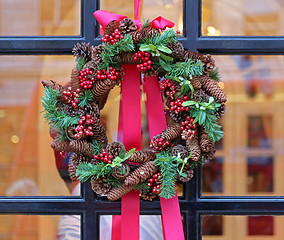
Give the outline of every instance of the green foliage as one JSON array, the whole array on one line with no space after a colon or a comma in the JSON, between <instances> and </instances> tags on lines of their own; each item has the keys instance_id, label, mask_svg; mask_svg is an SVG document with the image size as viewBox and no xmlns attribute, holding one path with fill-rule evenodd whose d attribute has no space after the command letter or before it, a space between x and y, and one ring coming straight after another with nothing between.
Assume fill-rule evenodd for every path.
<instances>
[{"instance_id":1,"label":"green foliage","mask_svg":"<svg viewBox=\"0 0 284 240\"><path fill-rule=\"evenodd\" d=\"M79 102L78 106L83 107L87 105L87 103L92 101L93 99L93 95L91 91L90 90L86 90L79 96L78 100L79 98Z\"/></svg>"},{"instance_id":2,"label":"green foliage","mask_svg":"<svg viewBox=\"0 0 284 240\"><path fill-rule=\"evenodd\" d=\"M126 34L123 39L112 45L107 43L103 43L104 50L101 54L101 55L103 62L99 67L101 68L99 69L107 69L111 66L116 67L118 67L118 63L114 60L114 56L122 52L130 52L134 51L134 44L132 38L130 34Z\"/></svg>"},{"instance_id":3,"label":"green foliage","mask_svg":"<svg viewBox=\"0 0 284 240\"><path fill-rule=\"evenodd\" d=\"M72 125L77 124L80 118L79 116L73 116L75 117L70 116L63 111L57 111L57 106L56 108L57 101L57 97L60 93L58 91L51 88L49 88L45 87L45 91L43 93L42 100L42 104L45 110L44 115L44 117L49 124L53 124L54 128L58 129L61 133L62 137L66 135L65 131L68 127Z\"/></svg>"},{"instance_id":4,"label":"green foliage","mask_svg":"<svg viewBox=\"0 0 284 240\"><path fill-rule=\"evenodd\" d=\"M105 178L103 182L108 185L111 185L115 188L119 187L121 184L121 180L115 178L111 176L109 176L106 180Z\"/></svg>"},{"instance_id":5,"label":"green foliage","mask_svg":"<svg viewBox=\"0 0 284 240\"><path fill-rule=\"evenodd\" d=\"M80 57L76 58L76 63L77 61L76 67L81 71L82 70L84 65L85 65L86 62L84 58L83 57Z\"/></svg>"},{"instance_id":6,"label":"green foliage","mask_svg":"<svg viewBox=\"0 0 284 240\"><path fill-rule=\"evenodd\" d=\"M94 179L98 179L101 176L106 176L111 174L112 172L112 168L106 164L102 162L97 164L90 163L86 163L80 162L76 170L76 175L81 182L85 182L89 179L93 177Z\"/></svg>"},{"instance_id":7,"label":"green foliage","mask_svg":"<svg viewBox=\"0 0 284 240\"><path fill-rule=\"evenodd\" d=\"M167 69L163 68L169 73L166 74L165 78L176 80L176 78L183 77L181 78L186 79L188 78L192 79L193 76L198 76L203 75L203 71L204 71L201 61L197 60L194 60L188 59L184 62L178 62L174 64L169 65Z\"/></svg>"},{"instance_id":8,"label":"green foliage","mask_svg":"<svg viewBox=\"0 0 284 240\"><path fill-rule=\"evenodd\" d=\"M215 81L219 81L217 82L221 81L218 67L215 68L210 72L209 77L215 80Z\"/></svg>"},{"instance_id":9,"label":"green foliage","mask_svg":"<svg viewBox=\"0 0 284 240\"><path fill-rule=\"evenodd\" d=\"M157 33L155 36L148 38L146 38L142 40L142 44L147 44L147 45L151 44L155 46L165 46L171 43L172 42L176 42L177 40L177 36L174 30L172 28L164 31L160 34Z\"/></svg>"},{"instance_id":10,"label":"green foliage","mask_svg":"<svg viewBox=\"0 0 284 240\"><path fill-rule=\"evenodd\" d=\"M145 182L139 183L134 187L134 190L138 191L142 190L140 191L147 193L150 191L150 187L147 185L147 181L143 181Z\"/></svg>"},{"instance_id":11,"label":"green foliage","mask_svg":"<svg viewBox=\"0 0 284 240\"><path fill-rule=\"evenodd\" d=\"M198 121L199 125L203 126L206 132L212 140L214 142L218 141L219 140L224 136L224 132L221 130L221 126L217 124L217 118L215 114L214 114L216 110L217 109L222 105L219 103L215 102L213 97L210 97L208 101L209 102L203 103L205 102L198 103L194 101L187 101L182 104L184 106L190 106L190 117L195 118L194 123Z\"/></svg>"},{"instance_id":12,"label":"green foliage","mask_svg":"<svg viewBox=\"0 0 284 240\"><path fill-rule=\"evenodd\" d=\"M149 19L144 19L142 29L147 28L150 26L150 22Z\"/></svg>"},{"instance_id":13,"label":"green foliage","mask_svg":"<svg viewBox=\"0 0 284 240\"><path fill-rule=\"evenodd\" d=\"M92 145L94 155L99 155L102 151L103 147L101 143L95 140L93 140L91 144L91 147Z\"/></svg>"},{"instance_id":14,"label":"green foliage","mask_svg":"<svg viewBox=\"0 0 284 240\"><path fill-rule=\"evenodd\" d=\"M156 165L160 168L162 178L161 179L161 191L159 195L160 196L166 199L168 199L174 196L176 191L175 184L176 179L178 172L178 164L180 164L175 161L177 157L173 156L172 156L167 152L161 152L156 155L156 159L155 161Z\"/></svg>"},{"instance_id":15,"label":"green foliage","mask_svg":"<svg viewBox=\"0 0 284 240\"><path fill-rule=\"evenodd\" d=\"M118 156L114 159L110 165L112 168L116 166L120 166L122 162L126 161L135 151L135 148L131 149L130 152L129 150L127 154L125 154L125 150L123 149L120 151L119 156Z\"/></svg>"}]
</instances>

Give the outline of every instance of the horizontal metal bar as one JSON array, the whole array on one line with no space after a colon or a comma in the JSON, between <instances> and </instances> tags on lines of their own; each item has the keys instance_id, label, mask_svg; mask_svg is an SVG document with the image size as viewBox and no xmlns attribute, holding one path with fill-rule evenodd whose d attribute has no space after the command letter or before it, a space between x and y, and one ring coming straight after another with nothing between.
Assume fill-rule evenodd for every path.
<instances>
[{"instance_id":1,"label":"horizontal metal bar","mask_svg":"<svg viewBox=\"0 0 284 240\"><path fill-rule=\"evenodd\" d=\"M196 39L183 38L179 40L183 43L185 48L193 51L197 50L201 52L213 54L237 54L235 53L242 54L284 54L284 37L200 37Z\"/></svg>"}]
</instances>

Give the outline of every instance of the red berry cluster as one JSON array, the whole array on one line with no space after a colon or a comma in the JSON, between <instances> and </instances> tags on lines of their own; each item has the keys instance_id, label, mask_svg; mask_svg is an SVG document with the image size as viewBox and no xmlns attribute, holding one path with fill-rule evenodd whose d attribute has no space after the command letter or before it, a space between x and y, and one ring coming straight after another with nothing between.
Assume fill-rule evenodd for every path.
<instances>
[{"instance_id":1,"label":"red berry cluster","mask_svg":"<svg viewBox=\"0 0 284 240\"><path fill-rule=\"evenodd\" d=\"M112 155L108 155L108 152L107 154L106 149L102 149L102 153L101 153L98 155L94 155L94 159L96 160L100 160L104 162L104 163L108 163L111 164L112 162L113 155L112 157Z\"/></svg>"},{"instance_id":2,"label":"red berry cluster","mask_svg":"<svg viewBox=\"0 0 284 240\"><path fill-rule=\"evenodd\" d=\"M155 174L149 179L149 183L146 185L151 188L152 188L152 193L157 194L160 192L160 187L159 183L161 179L161 173L159 172Z\"/></svg>"},{"instance_id":3,"label":"red berry cluster","mask_svg":"<svg viewBox=\"0 0 284 240\"><path fill-rule=\"evenodd\" d=\"M189 107L186 107L182 106L182 104L183 102L188 100L188 97L186 96L184 96L183 99L178 98L177 100L173 101L170 102L170 111L174 111L177 115L179 112L188 111L189 111Z\"/></svg>"},{"instance_id":4,"label":"red berry cluster","mask_svg":"<svg viewBox=\"0 0 284 240\"><path fill-rule=\"evenodd\" d=\"M168 146L169 146L170 142L169 144L169 141L165 141L165 139L163 138L155 138L150 141L150 146L149 144L150 148L151 148L157 151L160 151Z\"/></svg>"},{"instance_id":5,"label":"red berry cluster","mask_svg":"<svg viewBox=\"0 0 284 240\"><path fill-rule=\"evenodd\" d=\"M109 71L105 70L106 69L98 70L97 73L97 79L101 79L104 80L108 78L114 81L117 80L118 77L120 73L119 71L112 67L109 67Z\"/></svg>"},{"instance_id":6,"label":"red berry cluster","mask_svg":"<svg viewBox=\"0 0 284 240\"><path fill-rule=\"evenodd\" d=\"M122 36L121 34L119 30L120 29L115 29L115 31L110 35L107 34L102 38L101 39L102 42L109 43L113 45L114 44L124 38L123 34Z\"/></svg>"},{"instance_id":7,"label":"red berry cluster","mask_svg":"<svg viewBox=\"0 0 284 240\"><path fill-rule=\"evenodd\" d=\"M77 91L73 92L71 87L68 87L67 90L63 91L64 99L68 102L66 103L71 103L74 108L77 108L79 102L78 98L81 92L80 88L75 90Z\"/></svg>"},{"instance_id":8,"label":"red berry cluster","mask_svg":"<svg viewBox=\"0 0 284 240\"><path fill-rule=\"evenodd\" d=\"M94 120L90 114L85 115L87 116L82 116L80 120L78 122L79 126L76 127L75 130L77 133L75 134L75 138L78 139L83 137L84 136L93 136L92 127L91 125L94 124Z\"/></svg>"},{"instance_id":9,"label":"red berry cluster","mask_svg":"<svg viewBox=\"0 0 284 240\"><path fill-rule=\"evenodd\" d=\"M182 130L182 139L185 140L189 138L191 139L195 136L196 132L196 130L195 130L197 126L195 123L193 125L194 119L190 118L190 116L187 116L185 121L183 121L182 120L180 129Z\"/></svg>"},{"instance_id":10,"label":"red berry cluster","mask_svg":"<svg viewBox=\"0 0 284 240\"><path fill-rule=\"evenodd\" d=\"M151 69L152 63L152 61L150 59L150 53L142 51L137 51L139 52L136 52L133 58L134 61L138 61L139 58L142 62L142 64L137 64L136 67L137 67L139 71L146 71L147 69Z\"/></svg>"},{"instance_id":11,"label":"red berry cluster","mask_svg":"<svg viewBox=\"0 0 284 240\"><path fill-rule=\"evenodd\" d=\"M93 71L88 68L84 69L83 68L80 72L79 81L80 79L80 86L84 88L85 89L87 89L91 88L95 80L93 77L88 77L88 76L93 74Z\"/></svg>"},{"instance_id":12,"label":"red berry cluster","mask_svg":"<svg viewBox=\"0 0 284 240\"><path fill-rule=\"evenodd\" d=\"M166 90L165 94L170 97L173 98L176 93L176 91L175 86L172 84L171 80L167 79L165 79L160 82L160 86L161 90Z\"/></svg>"}]
</instances>

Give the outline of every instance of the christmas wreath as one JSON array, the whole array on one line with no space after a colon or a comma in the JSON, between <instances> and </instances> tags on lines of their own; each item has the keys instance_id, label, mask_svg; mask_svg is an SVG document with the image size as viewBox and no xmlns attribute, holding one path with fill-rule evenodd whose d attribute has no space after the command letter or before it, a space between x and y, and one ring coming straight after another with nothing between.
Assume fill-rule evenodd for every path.
<instances>
[{"instance_id":1,"label":"christmas wreath","mask_svg":"<svg viewBox=\"0 0 284 240\"><path fill-rule=\"evenodd\" d=\"M223 131L217 120L227 111L225 106L226 98L224 91L218 86L219 76L214 60L211 56L185 50L183 46L178 40L178 34L171 28L157 29L153 23L146 22L139 30L133 20L126 18L119 22L115 20L110 22L105 29L104 35L101 39L102 44L94 47L87 43L75 44L73 51L77 64L72 71L71 80L65 87L51 80L42 80L45 90L42 99L45 118L50 125L50 132L54 139L51 145L54 150L74 153L69 163L69 172L71 179L83 182L91 180L92 188L98 195L106 195L109 200L113 201L118 200L133 189L139 191L142 198L150 201L157 196L168 199L175 195L176 182L188 182L193 176L193 169L197 166L214 157L215 150L214 143L223 137ZM123 64L136 64L138 70L145 76L157 76L164 100L165 114L170 117L167 128L158 135L151 139L149 149L139 150L132 149L127 152L122 142L108 142L105 129L100 121L100 110L104 107L111 89L122 82L124 73Z\"/></svg>"}]
</instances>

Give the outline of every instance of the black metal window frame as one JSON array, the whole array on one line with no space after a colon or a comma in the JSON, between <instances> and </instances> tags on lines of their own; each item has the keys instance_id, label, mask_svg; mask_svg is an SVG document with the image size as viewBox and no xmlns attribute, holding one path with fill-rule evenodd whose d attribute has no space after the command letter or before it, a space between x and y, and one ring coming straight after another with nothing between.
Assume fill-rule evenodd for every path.
<instances>
[{"instance_id":1,"label":"black metal window frame","mask_svg":"<svg viewBox=\"0 0 284 240\"><path fill-rule=\"evenodd\" d=\"M110 202L103 198L96 198L89 183L81 184L81 197L0 197L0 214L20 214L43 215L81 215L81 239L87 240L94 239L99 239L99 215L120 214L120 201L114 202ZM198 168L194 177L189 183L185 184L183 197L180 197L180 206L184 219L184 227L186 238L191 240L195 239L198 240L202 239L201 228L202 215L284 215L284 197L206 197L202 196L201 181L202 168ZM201 0L184 0L183 7L184 36L180 39L186 49L206 53L224 55L246 54L281 55L284 53L284 37L233 37L206 37L201 35L201 24L202 4ZM0 37L0 55L70 55L73 47L77 42L89 42L95 45L101 43L98 37L99 27L93 16L93 12L99 8L99 0L81 0L81 35L68 37L63 36L57 37L24 36L20 37ZM159 201L149 202L141 201L141 214L161 214Z\"/></svg>"}]
</instances>

